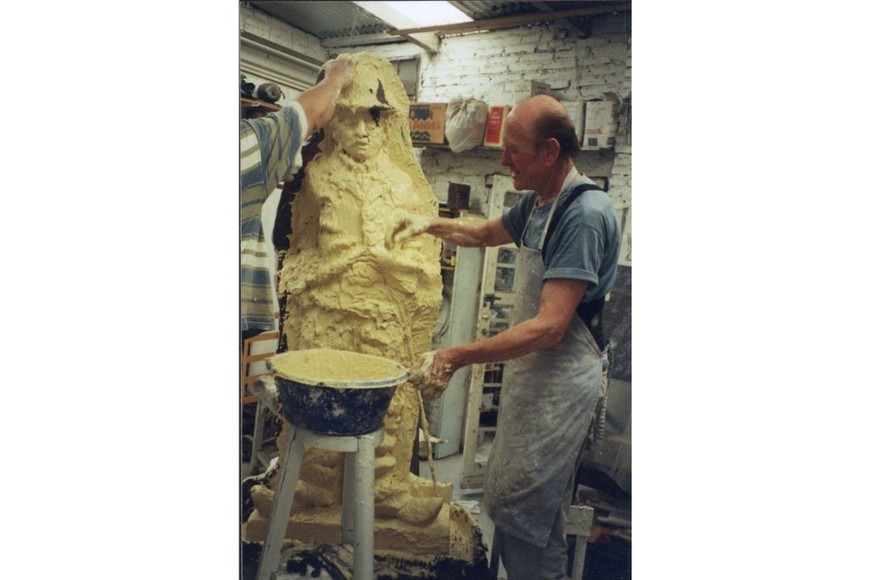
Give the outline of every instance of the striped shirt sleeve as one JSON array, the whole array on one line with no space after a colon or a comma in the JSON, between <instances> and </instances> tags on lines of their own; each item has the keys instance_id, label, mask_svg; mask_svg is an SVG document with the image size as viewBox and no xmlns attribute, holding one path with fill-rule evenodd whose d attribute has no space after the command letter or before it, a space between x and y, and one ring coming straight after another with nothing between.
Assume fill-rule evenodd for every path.
<instances>
[{"instance_id":1,"label":"striped shirt sleeve","mask_svg":"<svg viewBox=\"0 0 870 580\"><path fill-rule=\"evenodd\" d=\"M241 241L240 260L241 330L273 330L276 308L273 296L273 284L261 219L262 207L269 195L279 183L297 171L301 166L301 149L308 131L308 123L301 105L294 103L259 119L242 120L240 127L240 234Z\"/></svg>"}]
</instances>

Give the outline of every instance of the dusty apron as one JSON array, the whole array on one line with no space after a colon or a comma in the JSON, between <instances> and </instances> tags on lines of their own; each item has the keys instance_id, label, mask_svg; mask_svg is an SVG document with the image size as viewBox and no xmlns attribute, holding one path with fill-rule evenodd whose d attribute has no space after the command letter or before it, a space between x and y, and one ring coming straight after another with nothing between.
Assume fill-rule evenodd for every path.
<instances>
[{"instance_id":1,"label":"dusty apron","mask_svg":"<svg viewBox=\"0 0 870 580\"><path fill-rule=\"evenodd\" d=\"M495 525L505 533L541 547L545 546L570 479L574 478L576 462L594 416L601 389L603 355L583 321L575 313L562 341L558 346L537 351L506 363L501 391L497 434L488 460L484 491L484 505ZM543 285L544 266L541 251L558 199L553 204L536 248L526 247L522 239L517 258L515 287L524 290L514 306L513 325L532 318L537 314Z\"/></svg>"}]
</instances>

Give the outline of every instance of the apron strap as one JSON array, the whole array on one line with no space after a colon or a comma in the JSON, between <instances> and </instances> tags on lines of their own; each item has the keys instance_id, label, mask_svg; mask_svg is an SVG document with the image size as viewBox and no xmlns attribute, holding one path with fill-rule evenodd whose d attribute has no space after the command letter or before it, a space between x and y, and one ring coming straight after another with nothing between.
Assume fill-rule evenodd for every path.
<instances>
[{"instance_id":1,"label":"apron strap","mask_svg":"<svg viewBox=\"0 0 870 580\"><path fill-rule=\"evenodd\" d=\"M603 297L596 300L581 303L577 309L577 314L586 325L596 342L599 348L603 351L607 342L603 326L603 309L605 301ZM542 256L546 259L548 242L559 221L570 205L586 191L593 190L601 190L600 185L587 183L576 186L568 195L566 199L555 210L551 220L550 226L547 231L542 250Z\"/></svg>"},{"instance_id":2,"label":"apron strap","mask_svg":"<svg viewBox=\"0 0 870 580\"><path fill-rule=\"evenodd\" d=\"M554 230L569 206L581 195L586 191L591 190L595 190L604 191L596 184L581 184L576 187L567 195L565 200L555 210L545 237L542 253L545 257L547 250L547 244Z\"/></svg>"},{"instance_id":3,"label":"apron strap","mask_svg":"<svg viewBox=\"0 0 870 580\"><path fill-rule=\"evenodd\" d=\"M582 302L577 309L577 313L586 325L601 351L604 352L607 340L604 330L603 321L603 310L605 302L604 297L588 302Z\"/></svg>"}]
</instances>

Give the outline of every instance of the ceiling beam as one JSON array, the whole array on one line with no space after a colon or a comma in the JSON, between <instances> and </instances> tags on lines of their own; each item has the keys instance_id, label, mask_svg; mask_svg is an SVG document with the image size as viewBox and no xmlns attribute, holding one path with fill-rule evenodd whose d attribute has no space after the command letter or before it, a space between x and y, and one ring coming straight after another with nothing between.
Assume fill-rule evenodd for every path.
<instances>
[{"instance_id":1,"label":"ceiling beam","mask_svg":"<svg viewBox=\"0 0 870 580\"><path fill-rule=\"evenodd\" d=\"M393 9L385 5L381 2L373 2L355 1L354 4L371 14L385 23L388 27L405 27L412 26L416 23ZM440 46L440 37L433 33L426 31L416 32L405 34L395 34L390 31L391 36L402 36L411 42L426 50L430 55L434 55L438 53Z\"/></svg>"},{"instance_id":2,"label":"ceiling beam","mask_svg":"<svg viewBox=\"0 0 870 580\"><path fill-rule=\"evenodd\" d=\"M377 33L373 34L363 34L351 36L328 38L321 40L321 45L326 48L338 48L385 44L406 42L408 39L383 33Z\"/></svg>"},{"instance_id":3,"label":"ceiling beam","mask_svg":"<svg viewBox=\"0 0 870 580\"><path fill-rule=\"evenodd\" d=\"M390 30L385 32L392 35L403 36L415 34L436 32L447 34L491 30L507 28L540 22L557 20L580 16L585 16L615 12L631 11L631 2L558 11L519 15L478 20L472 22Z\"/></svg>"}]
</instances>

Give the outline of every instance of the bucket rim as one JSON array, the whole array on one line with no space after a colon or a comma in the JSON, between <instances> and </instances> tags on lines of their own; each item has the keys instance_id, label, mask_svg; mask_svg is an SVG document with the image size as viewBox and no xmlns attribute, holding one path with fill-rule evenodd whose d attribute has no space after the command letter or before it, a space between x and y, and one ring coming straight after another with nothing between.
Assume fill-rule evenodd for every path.
<instances>
[{"instance_id":1,"label":"bucket rim","mask_svg":"<svg viewBox=\"0 0 870 580\"><path fill-rule=\"evenodd\" d=\"M322 348L311 348L279 353L267 359L267 365L276 378L307 386L317 386L335 388L372 389L392 387L408 380L410 374L404 366L390 358L340 349ZM378 360L395 366L396 374L377 379L357 380L325 379L312 377L299 374L286 370L279 370L274 367L274 361L308 351L330 351L339 354Z\"/></svg>"}]
</instances>

